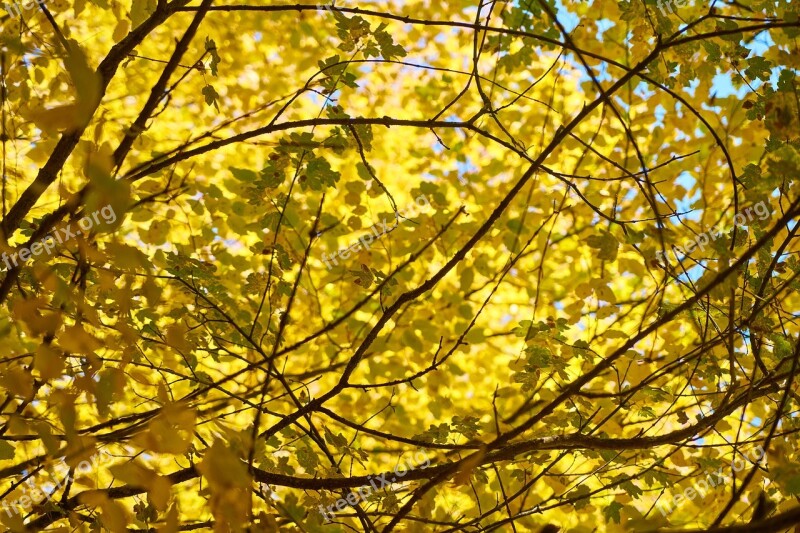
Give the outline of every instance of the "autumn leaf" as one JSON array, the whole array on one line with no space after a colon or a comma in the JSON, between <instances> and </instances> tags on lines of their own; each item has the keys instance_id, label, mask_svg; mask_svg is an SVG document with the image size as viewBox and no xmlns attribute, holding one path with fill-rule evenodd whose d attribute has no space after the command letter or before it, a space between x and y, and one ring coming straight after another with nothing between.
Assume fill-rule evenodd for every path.
<instances>
[{"instance_id":1,"label":"autumn leaf","mask_svg":"<svg viewBox=\"0 0 800 533\"><path fill-rule=\"evenodd\" d=\"M586 1L466 2L263 2L64 0L7 4L0 16L0 89L3 198L0 247L0 485L0 522L10 531L275 531L380 530L385 531L548 530L597 532L766 528L766 521L794 525L798 515L798 426L800 218L800 16L795 2Z\"/></svg>"},{"instance_id":2,"label":"autumn leaf","mask_svg":"<svg viewBox=\"0 0 800 533\"><path fill-rule=\"evenodd\" d=\"M587 236L586 243L592 248L599 250L597 257L601 259L612 261L616 260L619 244L615 237L610 232L601 232L600 234Z\"/></svg>"}]
</instances>

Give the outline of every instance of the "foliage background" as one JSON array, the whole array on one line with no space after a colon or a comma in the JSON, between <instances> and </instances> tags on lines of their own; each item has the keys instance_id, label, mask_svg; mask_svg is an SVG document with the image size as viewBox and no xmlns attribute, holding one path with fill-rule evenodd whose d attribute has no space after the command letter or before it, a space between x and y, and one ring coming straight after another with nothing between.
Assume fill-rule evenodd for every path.
<instances>
[{"instance_id":1,"label":"foliage background","mask_svg":"<svg viewBox=\"0 0 800 533\"><path fill-rule=\"evenodd\" d=\"M3 252L11 253L105 205L112 206L119 219L4 274L0 286L0 499L14 504L26 479L47 480L54 464L75 465L100 450L117 460L71 482L49 499L0 520L8 530L213 531L534 531L551 524L572 532L707 528L712 531L781 531L800 521L798 460L797 224L800 135L797 4L787 1L693 2L669 12L650 0L535 1L339 2L333 7L202 0L49 0L19 16L1 15ZM655 507L761 444L768 460L735 475L735 483L680 505L666 517ZM422 451L431 461L325 524L318 510ZM353 243L381 219L398 221L391 233L329 270L321 258ZM664 264L655 256L710 230L724 233L710 245ZM733 216L760 201L770 206L771 216L736 228ZM432 205L409 221L394 215L422 194Z\"/></svg>"}]
</instances>

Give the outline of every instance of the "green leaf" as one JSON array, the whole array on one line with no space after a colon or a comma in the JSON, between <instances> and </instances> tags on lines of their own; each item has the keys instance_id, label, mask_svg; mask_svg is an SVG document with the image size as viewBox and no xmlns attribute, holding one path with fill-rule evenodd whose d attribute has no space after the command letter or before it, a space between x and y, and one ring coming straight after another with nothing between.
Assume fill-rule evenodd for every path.
<instances>
[{"instance_id":1,"label":"green leaf","mask_svg":"<svg viewBox=\"0 0 800 533\"><path fill-rule=\"evenodd\" d=\"M737 29L739 26L732 20L725 19L723 20L716 20L716 31L728 31ZM740 32L724 35L720 36L721 39L732 42L737 43L743 39L743 34Z\"/></svg>"},{"instance_id":2,"label":"green leaf","mask_svg":"<svg viewBox=\"0 0 800 533\"><path fill-rule=\"evenodd\" d=\"M346 62L342 62L339 55L334 55L322 60L318 61L318 65L321 71L326 75L331 76L339 74L344 71L347 65Z\"/></svg>"},{"instance_id":3,"label":"green leaf","mask_svg":"<svg viewBox=\"0 0 800 533\"><path fill-rule=\"evenodd\" d=\"M366 152L372 151L372 144L373 136L372 129L371 125L367 124L366 125L358 124L353 127L358 135L358 139ZM349 127L347 131L349 132Z\"/></svg>"},{"instance_id":4,"label":"green leaf","mask_svg":"<svg viewBox=\"0 0 800 533\"><path fill-rule=\"evenodd\" d=\"M406 329L403 333L401 338L402 338L405 344L414 350L419 353L424 352L424 345L416 334L412 329Z\"/></svg>"},{"instance_id":5,"label":"green leaf","mask_svg":"<svg viewBox=\"0 0 800 533\"><path fill-rule=\"evenodd\" d=\"M778 334L775 334L769 337L773 341L774 345L773 349L774 353L779 359L783 359L791 356L793 351L791 343L783 336Z\"/></svg>"},{"instance_id":6,"label":"green leaf","mask_svg":"<svg viewBox=\"0 0 800 533\"><path fill-rule=\"evenodd\" d=\"M229 169L235 178L240 181L247 182L254 182L257 180L258 176L254 171L250 170L233 167L229 167Z\"/></svg>"},{"instance_id":7,"label":"green leaf","mask_svg":"<svg viewBox=\"0 0 800 533\"><path fill-rule=\"evenodd\" d=\"M334 187L340 178L339 172L333 170L327 160L323 158L314 158L307 163L306 170L307 184L309 188L316 191L320 191L327 187Z\"/></svg>"},{"instance_id":8,"label":"green leaf","mask_svg":"<svg viewBox=\"0 0 800 533\"><path fill-rule=\"evenodd\" d=\"M206 85L202 90L202 93L208 106L214 106L219 112L219 107L217 103L219 96L214 87L210 85Z\"/></svg>"},{"instance_id":9,"label":"green leaf","mask_svg":"<svg viewBox=\"0 0 800 533\"><path fill-rule=\"evenodd\" d=\"M787 69L780 72L778 82L777 84L778 92L793 92L795 89L795 75L792 71Z\"/></svg>"},{"instance_id":10,"label":"green leaf","mask_svg":"<svg viewBox=\"0 0 800 533\"><path fill-rule=\"evenodd\" d=\"M279 145L277 149L278 153L283 154L302 154L313 150L318 147L320 143L314 141L314 134L310 132L304 132L300 133L292 132L288 138L284 137L279 140Z\"/></svg>"},{"instance_id":11,"label":"green leaf","mask_svg":"<svg viewBox=\"0 0 800 533\"><path fill-rule=\"evenodd\" d=\"M771 70L772 66L771 62L759 56L756 56L748 60L748 67L745 71L745 74L752 79L760 79L764 81L769 81L771 74Z\"/></svg>"},{"instance_id":12,"label":"green leaf","mask_svg":"<svg viewBox=\"0 0 800 533\"><path fill-rule=\"evenodd\" d=\"M216 44L214 40L206 37L205 45L205 49L209 54L211 58L209 65L212 75L216 77L218 74L218 66L220 61L220 57L218 53Z\"/></svg>"},{"instance_id":13,"label":"green leaf","mask_svg":"<svg viewBox=\"0 0 800 533\"><path fill-rule=\"evenodd\" d=\"M319 464L319 460L316 454L309 448L301 448L297 450L297 455L298 463L303 467L306 472L314 474Z\"/></svg>"},{"instance_id":14,"label":"green leaf","mask_svg":"<svg viewBox=\"0 0 800 533\"><path fill-rule=\"evenodd\" d=\"M0 460L6 460L13 459L15 455L15 448L11 446L7 441L0 440Z\"/></svg>"},{"instance_id":15,"label":"green leaf","mask_svg":"<svg viewBox=\"0 0 800 533\"><path fill-rule=\"evenodd\" d=\"M740 177L743 184L750 188L754 186L760 181L761 177L761 169L759 166L752 164L747 164L744 169Z\"/></svg>"},{"instance_id":16,"label":"green leaf","mask_svg":"<svg viewBox=\"0 0 800 533\"><path fill-rule=\"evenodd\" d=\"M325 440L330 444L341 450L348 447L348 442L346 438L340 433L335 436L326 426L325 431Z\"/></svg>"},{"instance_id":17,"label":"green leaf","mask_svg":"<svg viewBox=\"0 0 800 533\"><path fill-rule=\"evenodd\" d=\"M460 434L469 439L475 438L480 433L480 422L479 418L472 416L468 416L463 418L455 415L452 420L453 431Z\"/></svg>"},{"instance_id":18,"label":"green leaf","mask_svg":"<svg viewBox=\"0 0 800 533\"><path fill-rule=\"evenodd\" d=\"M619 524L621 520L620 511L624 506L616 501L612 501L610 505L603 510L603 513L605 517L607 522L612 521Z\"/></svg>"},{"instance_id":19,"label":"green leaf","mask_svg":"<svg viewBox=\"0 0 800 533\"><path fill-rule=\"evenodd\" d=\"M712 41L707 41L703 40L702 44L708 55L706 59L710 62L715 62L720 61L721 57L721 50L720 46Z\"/></svg>"},{"instance_id":20,"label":"green leaf","mask_svg":"<svg viewBox=\"0 0 800 533\"><path fill-rule=\"evenodd\" d=\"M362 180L366 181L370 181L372 178L366 165L359 161L356 165L357 174Z\"/></svg>"},{"instance_id":21,"label":"green leaf","mask_svg":"<svg viewBox=\"0 0 800 533\"><path fill-rule=\"evenodd\" d=\"M591 494L591 489L586 485L580 485L575 489L567 494L566 497L571 500L578 500L573 503L574 508L578 510L590 504L590 499L587 497Z\"/></svg>"},{"instance_id":22,"label":"green leaf","mask_svg":"<svg viewBox=\"0 0 800 533\"><path fill-rule=\"evenodd\" d=\"M534 368L549 368L553 363L553 358L548 351L548 350L540 346L535 345L525 349L528 354L527 363Z\"/></svg>"},{"instance_id":23,"label":"green leaf","mask_svg":"<svg viewBox=\"0 0 800 533\"><path fill-rule=\"evenodd\" d=\"M450 431L450 427L446 422L439 425L431 425L429 429L423 433L414 436L413 439L428 442L443 444L447 442Z\"/></svg>"},{"instance_id":24,"label":"green leaf","mask_svg":"<svg viewBox=\"0 0 800 533\"><path fill-rule=\"evenodd\" d=\"M627 478L624 474L614 479L614 481L621 481L619 486L629 494L632 498L636 499L643 494L644 494L643 490L633 483L632 481L628 480L622 481Z\"/></svg>"},{"instance_id":25,"label":"green leaf","mask_svg":"<svg viewBox=\"0 0 800 533\"><path fill-rule=\"evenodd\" d=\"M374 281L374 276L372 272L367 265L361 264L361 270L349 270L348 272L355 278L354 283L364 288L370 287Z\"/></svg>"},{"instance_id":26,"label":"green leaf","mask_svg":"<svg viewBox=\"0 0 800 533\"><path fill-rule=\"evenodd\" d=\"M405 57L407 54L402 46L395 44L390 34L382 29L387 25L384 22L374 34L375 38L379 45L382 57L387 60L391 60L395 57Z\"/></svg>"},{"instance_id":27,"label":"green leaf","mask_svg":"<svg viewBox=\"0 0 800 533\"><path fill-rule=\"evenodd\" d=\"M626 241L630 244L640 244L644 241L645 235L644 231L638 231L632 228L628 228L626 237Z\"/></svg>"},{"instance_id":28,"label":"green leaf","mask_svg":"<svg viewBox=\"0 0 800 533\"><path fill-rule=\"evenodd\" d=\"M800 475L796 475L788 479L786 483L786 488L789 493L795 495L800 495Z\"/></svg>"}]
</instances>

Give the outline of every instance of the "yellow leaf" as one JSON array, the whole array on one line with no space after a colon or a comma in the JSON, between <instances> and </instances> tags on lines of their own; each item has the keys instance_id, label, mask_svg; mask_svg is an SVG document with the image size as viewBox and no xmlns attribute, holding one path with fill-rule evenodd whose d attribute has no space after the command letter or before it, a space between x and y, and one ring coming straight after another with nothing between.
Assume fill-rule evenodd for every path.
<instances>
[{"instance_id":1,"label":"yellow leaf","mask_svg":"<svg viewBox=\"0 0 800 533\"><path fill-rule=\"evenodd\" d=\"M590 296L592 292L592 288L589 284L585 283L580 283L582 284L577 285L575 289L575 293L578 298L584 299Z\"/></svg>"},{"instance_id":2,"label":"yellow leaf","mask_svg":"<svg viewBox=\"0 0 800 533\"><path fill-rule=\"evenodd\" d=\"M42 313L42 310L47 308L47 303L44 299L38 298L23 299L16 300L13 305L13 314L16 319L24 323L32 336L36 336L48 334L52 334L60 327L61 321L61 317L59 313L51 312Z\"/></svg>"},{"instance_id":3,"label":"yellow leaf","mask_svg":"<svg viewBox=\"0 0 800 533\"><path fill-rule=\"evenodd\" d=\"M65 456L65 461L67 465L73 468L79 468L79 472L87 473L85 465L80 464L85 462L89 464L89 472L94 469L97 459L96 441L93 438L81 436L72 439L64 452Z\"/></svg>"},{"instance_id":4,"label":"yellow leaf","mask_svg":"<svg viewBox=\"0 0 800 533\"><path fill-rule=\"evenodd\" d=\"M481 448L461 463L459 470L453 478L453 483L457 486L468 484L475 468L479 466L486 454L485 448Z\"/></svg>"},{"instance_id":5,"label":"yellow leaf","mask_svg":"<svg viewBox=\"0 0 800 533\"><path fill-rule=\"evenodd\" d=\"M9 513L7 509L2 509L3 512L0 512L0 521L14 533L24 533L28 531L24 524L24 521L21 514L13 511L17 508L12 503L10 507L13 510Z\"/></svg>"},{"instance_id":6,"label":"yellow leaf","mask_svg":"<svg viewBox=\"0 0 800 533\"><path fill-rule=\"evenodd\" d=\"M113 533L123 533L127 532L127 525L130 520L130 518L124 506L116 501L108 501L101 506L102 512L100 516L101 521L104 526Z\"/></svg>"},{"instance_id":7,"label":"yellow leaf","mask_svg":"<svg viewBox=\"0 0 800 533\"><path fill-rule=\"evenodd\" d=\"M193 410L176 404L167 404L157 417L148 423L148 430L135 436L133 441L142 448L155 452L179 455L187 451L192 441L195 419L195 414Z\"/></svg>"},{"instance_id":8,"label":"yellow leaf","mask_svg":"<svg viewBox=\"0 0 800 533\"><path fill-rule=\"evenodd\" d=\"M118 22L118 23L113 32L112 37L114 42L118 42L122 40L126 36L129 31L130 27L130 21L123 19Z\"/></svg>"},{"instance_id":9,"label":"yellow leaf","mask_svg":"<svg viewBox=\"0 0 800 533\"><path fill-rule=\"evenodd\" d=\"M127 271L134 271L140 268L149 268L151 265L146 255L136 248L121 243L109 242L105 246L108 256L113 264L120 269Z\"/></svg>"},{"instance_id":10,"label":"yellow leaf","mask_svg":"<svg viewBox=\"0 0 800 533\"><path fill-rule=\"evenodd\" d=\"M79 109L77 104L66 104L48 108L41 107L29 111L23 114L24 117L31 121L40 129L48 133L61 132L69 132L78 129L79 125Z\"/></svg>"},{"instance_id":11,"label":"yellow leaf","mask_svg":"<svg viewBox=\"0 0 800 533\"><path fill-rule=\"evenodd\" d=\"M62 354L55 348L46 344L41 344L38 349L34 357L34 367L39 373L44 380L54 379L62 375L64 368L64 359Z\"/></svg>"},{"instance_id":12,"label":"yellow leaf","mask_svg":"<svg viewBox=\"0 0 800 533\"><path fill-rule=\"evenodd\" d=\"M176 348L180 351L184 353L191 351L193 348L187 337L189 329L188 326L181 322L169 326L166 331L166 340L168 344Z\"/></svg>"},{"instance_id":13,"label":"yellow leaf","mask_svg":"<svg viewBox=\"0 0 800 533\"><path fill-rule=\"evenodd\" d=\"M166 510L170 494L171 484L168 478L159 475L155 472L137 461L134 461L126 463L112 466L109 469L116 478L129 485L147 489L151 500L156 508L160 511Z\"/></svg>"},{"instance_id":14,"label":"yellow leaf","mask_svg":"<svg viewBox=\"0 0 800 533\"><path fill-rule=\"evenodd\" d=\"M62 390L55 390L50 397L50 405L57 409L58 416L68 437L72 437L75 432L76 415L74 403L76 397Z\"/></svg>"},{"instance_id":15,"label":"yellow leaf","mask_svg":"<svg viewBox=\"0 0 800 533\"><path fill-rule=\"evenodd\" d=\"M94 179L95 176L110 176L113 169L113 149L109 143L103 143L99 148L95 148L92 144L86 158L86 162L83 171L85 176L90 179Z\"/></svg>"},{"instance_id":16,"label":"yellow leaf","mask_svg":"<svg viewBox=\"0 0 800 533\"><path fill-rule=\"evenodd\" d=\"M670 456L670 461L674 464L678 466L683 467L692 466L691 462L687 461L683 451L679 449L675 453Z\"/></svg>"},{"instance_id":17,"label":"yellow leaf","mask_svg":"<svg viewBox=\"0 0 800 533\"><path fill-rule=\"evenodd\" d=\"M5 369L3 374L0 378L0 385L17 396L30 400L33 394L33 376L27 371L18 367L14 367Z\"/></svg>"},{"instance_id":18,"label":"yellow leaf","mask_svg":"<svg viewBox=\"0 0 800 533\"><path fill-rule=\"evenodd\" d=\"M48 453L55 454L60 448L60 441L53 436L50 425L44 422L39 422L34 425L36 432L40 437Z\"/></svg>"},{"instance_id":19,"label":"yellow leaf","mask_svg":"<svg viewBox=\"0 0 800 533\"><path fill-rule=\"evenodd\" d=\"M146 385L151 385L148 375L144 372L140 370L136 369L131 369L127 371L127 375L139 383Z\"/></svg>"},{"instance_id":20,"label":"yellow leaf","mask_svg":"<svg viewBox=\"0 0 800 533\"><path fill-rule=\"evenodd\" d=\"M136 27L144 21L156 8L156 0L132 0L130 15L133 27Z\"/></svg>"},{"instance_id":21,"label":"yellow leaf","mask_svg":"<svg viewBox=\"0 0 800 533\"><path fill-rule=\"evenodd\" d=\"M112 466L109 469L116 478L125 483L134 486L144 488L148 488L157 476L157 474L140 463L134 460L134 461Z\"/></svg>"},{"instance_id":22,"label":"yellow leaf","mask_svg":"<svg viewBox=\"0 0 800 533\"><path fill-rule=\"evenodd\" d=\"M102 343L97 339L88 333L79 324L65 329L63 333L58 336L58 340L59 344L64 351L70 353L74 353L88 355L93 354L94 350L98 349L102 347Z\"/></svg>"},{"instance_id":23,"label":"yellow leaf","mask_svg":"<svg viewBox=\"0 0 800 533\"><path fill-rule=\"evenodd\" d=\"M172 486L168 478L161 476L157 476L150 485L148 493L152 502L156 509L162 512L167 509Z\"/></svg>"},{"instance_id":24,"label":"yellow leaf","mask_svg":"<svg viewBox=\"0 0 800 533\"><path fill-rule=\"evenodd\" d=\"M97 221L91 229L97 232L106 232L119 227L130 204L130 184L124 180L117 180L112 176L114 147L107 141L87 155L87 163L84 169L84 173L90 180L91 186L85 200L85 215L95 214Z\"/></svg>"},{"instance_id":25,"label":"yellow leaf","mask_svg":"<svg viewBox=\"0 0 800 533\"><path fill-rule=\"evenodd\" d=\"M98 507L104 505L108 501L108 497L105 491L101 490L90 490L79 493L78 498L79 502L90 507Z\"/></svg>"},{"instance_id":26,"label":"yellow leaf","mask_svg":"<svg viewBox=\"0 0 800 533\"><path fill-rule=\"evenodd\" d=\"M177 507L174 503L169 509L166 515L165 520L163 525L158 527L157 530L158 533L177 533L179 530L179 520Z\"/></svg>"},{"instance_id":27,"label":"yellow leaf","mask_svg":"<svg viewBox=\"0 0 800 533\"><path fill-rule=\"evenodd\" d=\"M100 101L102 88L100 76L89 66L87 57L76 40L68 40L69 49L64 62L77 93L76 112L76 119L78 127L84 127L91 118Z\"/></svg>"},{"instance_id":28,"label":"yellow leaf","mask_svg":"<svg viewBox=\"0 0 800 533\"><path fill-rule=\"evenodd\" d=\"M198 469L209 482L213 486L218 488L247 487L250 485L250 477L248 473L246 464L241 460L239 456L230 450L222 441L216 440L214 443L206 452L202 462L197 467Z\"/></svg>"}]
</instances>

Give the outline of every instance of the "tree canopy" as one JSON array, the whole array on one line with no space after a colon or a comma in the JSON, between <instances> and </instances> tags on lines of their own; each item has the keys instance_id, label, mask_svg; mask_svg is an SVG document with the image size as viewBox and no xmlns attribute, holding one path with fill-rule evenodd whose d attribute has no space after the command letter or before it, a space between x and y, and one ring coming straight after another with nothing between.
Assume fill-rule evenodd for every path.
<instances>
[{"instance_id":1,"label":"tree canopy","mask_svg":"<svg viewBox=\"0 0 800 533\"><path fill-rule=\"evenodd\" d=\"M0 326L0 522L7 531L204 531L391 532L790 531L800 522L800 383L798 216L800 212L800 4L787 0L385 0L303 4L254 0L6 0L0 19L0 96L2 159Z\"/></svg>"}]
</instances>

